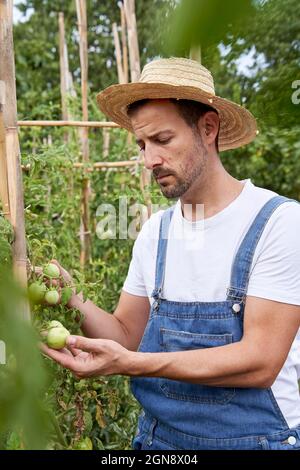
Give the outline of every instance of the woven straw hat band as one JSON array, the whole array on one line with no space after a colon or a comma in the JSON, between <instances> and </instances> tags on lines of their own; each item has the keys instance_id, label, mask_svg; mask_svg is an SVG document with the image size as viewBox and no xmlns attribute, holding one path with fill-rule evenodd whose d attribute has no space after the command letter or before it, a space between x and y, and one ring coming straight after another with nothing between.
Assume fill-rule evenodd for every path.
<instances>
[{"instance_id":1,"label":"woven straw hat band","mask_svg":"<svg viewBox=\"0 0 300 470\"><path fill-rule=\"evenodd\" d=\"M204 67L195 61L184 59L173 59L173 68L172 65L172 59L160 59L147 64L144 68L141 76L139 82L146 83L163 83L171 85L197 87L213 96L215 96L214 82L211 73Z\"/></svg>"}]
</instances>

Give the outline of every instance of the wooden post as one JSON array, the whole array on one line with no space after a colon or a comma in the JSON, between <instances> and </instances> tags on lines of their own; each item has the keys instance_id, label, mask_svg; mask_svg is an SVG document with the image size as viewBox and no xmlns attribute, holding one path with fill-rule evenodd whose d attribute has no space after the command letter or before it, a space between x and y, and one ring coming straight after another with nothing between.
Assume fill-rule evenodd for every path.
<instances>
[{"instance_id":1,"label":"wooden post","mask_svg":"<svg viewBox=\"0 0 300 470\"><path fill-rule=\"evenodd\" d=\"M126 23L126 19L125 14L124 7L123 3L120 4L121 14L121 28L122 48L123 67L123 71L124 83L128 83L128 51L127 44Z\"/></svg>"},{"instance_id":2,"label":"wooden post","mask_svg":"<svg viewBox=\"0 0 300 470\"><path fill-rule=\"evenodd\" d=\"M17 111L16 94L15 71L13 39L13 4L12 0L0 0L0 81L4 82L5 86L5 105L2 106L3 110L3 121L5 129L5 141L7 160L7 172L8 192L10 211L10 219L14 229L15 237L13 245L13 255L14 271L16 278L25 289L27 285L27 260L24 213L23 187L17 124ZM23 302L20 306L20 313L24 319L29 320L30 316L29 306L27 302Z\"/></svg>"},{"instance_id":3,"label":"wooden post","mask_svg":"<svg viewBox=\"0 0 300 470\"><path fill-rule=\"evenodd\" d=\"M126 18L127 29L128 33L128 46L130 63L131 77L131 81L134 82L138 81L140 76L141 71L138 40L135 11L135 0L124 0L124 10Z\"/></svg>"},{"instance_id":4,"label":"wooden post","mask_svg":"<svg viewBox=\"0 0 300 470\"><path fill-rule=\"evenodd\" d=\"M119 83L125 83L122 60L121 48L120 43L119 36L116 23L113 23L112 27L115 47L116 57L117 64L118 78Z\"/></svg>"},{"instance_id":5,"label":"wooden post","mask_svg":"<svg viewBox=\"0 0 300 470\"><path fill-rule=\"evenodd\" d=\"M113 122L107 121L52 121L36 120L32 121L28 120L29 121L18 121L18 127L49 127L56 126L61 127L59 126L74 127L83 127L104 128L117 128L121 126Z\"/></svg>"},{"instance_id":6,"label":"wooden post","mask_svg":"<svg viewBox=\"0 0 300 470\"><path fill-rule=\"evenodd\" d=\"M76 96L76 90L75 92L72 76L69 69L68 52L67 45L65 37L65 32L64 13L60 12L58 17L59 27L59 43L60 65L60 83L61 97L62 117L63 121L73 120L73 118L71 111L70 113L68 99L71 96ZM69 142L70 133L66 131L64 134L64 138L65 142ZM80 137L77 131L76 135L79 141Z\"/></svg>"},{"instance_id":7,"label":"wooden post","mask_svg":"<svg viewBox=\"0 0 300 470\"><path fill-rule=\"evenodd\" d=\"M2 205L2 210L5 217L10 221L10 212L9 201L8 184L7 170L6 147L6 133L4 123L3 113L3 109L5 102L5 84L2 80L0 83L0 197Z\"/></svg>"},{"instance_id":8,"label":"wooden post","mask_svg":"<svg viewBox=\"0 0 300 470\"><path fill-rule=\"evenodd\" d=\"M131 82L135 82L139 80L140 75L141 71L140 64L139 51L137 31L136 23L135 8L135 0L124 0L124 12L127 28L127 34L129 55L130 69ZM132 146L132 134L129 132L127 142L128 146Z\"/></svg>"},{"instance_id":9,"label":"wooden post","mask_svg":"<svg viewBox=\"0 0 300 470\"><path fill-rule=\"evenodd\" d=\"M87 21L86 0L76 0L76 6L80 41L79 45L80 49L81 79L82 107L82 117L83 121L88 121L88 56L87 33ZM90 182L87 171L83 179L81 209L82 217L80 234L81 232L81 246L80 263L82 268L90 260L90 241L91 240L89 228L90 223L89 208ZM88 127L81 130L82 158L84 163L88 163L89 159Z\"/></svg>"},{"instance_id":10,"label":"wooden post","mask_svg":"<svg viewBox=\"0 0 300 470\"><path fill-rule=\"evenodd\" d=\"M64 13L59 11L59 45L60 67L60 87L61 95L62 117L63 120L68 120L69 118L68 114L67 101L67 88L68 74L69 72L68 67L68 63L66 55L65 31L64 20Z\"/></svg>"},{"instance_id":11,"label":"wooden post","mask_svg":"<svg viewBox=\"0 0 300 470\"><path fill-rule=\"evenodd\" d=\"M200 63L201 65L201 47L197 45L198 46L192 46L190 50L190 59L194 60Z\"/></svg>"},{"instance_id":12,"label":"wooden post","mask_svg":"<svg viewBox=\"0 0 300 470\"><path fill-rule=\"evenodd\" d=\"M100 162L96 162L91 165L87 168L87 171L91 172L95 170L109 168L109 169L113 168L130 167L135 167L139 165L139 161L131 160L126 160L124 161L118 161L110 162L104 161ZM76 162L74 163L73 164L73 168L78 169L84 168L84 164L81 162ZM25 165L22 165L22 170L27 171L29 171L31 167L29 163Z\"/></svg>"},{"instance_id":13,"label":"wooden post","mask_svg":"<svg viewBox=\"0 0 300 470\"><path fill-rule=\"evenodd\" d=\"M128 35L128 44L130 63L131 77L131 81L134 82L139 80L141 72L137 30L135 10L135 0L124 0L124 9L126 20ZM140 187L144 197L147 207L148 216L150 217L152 210L151 198L150 193L148 188L151 182L151 173L144 166L141 170L140 183ZM127 144L131 145L131 133Z\"/></svg>"},{"instance_id":14,"label":"wooden post","mask_svg":"<svg viewBox=\"0 0 300 470\"><path fill-rule=\"evenodd\" d=\"M60 11L58 15L59 35L59 50L60 72L60 81L61 103L61 113L63 121L69 119L68 113L67 100L67 85L69 72L68 67L68 61L66 47L65 36L64 13ZM68 143L69 136L67 132L64 132L64 141Z\"/></svg>"},{"instance_id":15,"label":"wooden post","mask_svg":"<svg viewBox=\"0 0 300 470\"><path fill-rule=\"evenodd\" d=\"M105 159L107 158L109 154L110 138L110 134L109 129L103 129L103 158Z\"/></svg>"}]
</instances>

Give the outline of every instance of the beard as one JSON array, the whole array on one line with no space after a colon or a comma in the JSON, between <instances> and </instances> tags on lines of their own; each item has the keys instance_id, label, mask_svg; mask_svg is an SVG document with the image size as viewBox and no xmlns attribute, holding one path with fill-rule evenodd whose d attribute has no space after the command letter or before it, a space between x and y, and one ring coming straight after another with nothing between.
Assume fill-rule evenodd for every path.
<instances>
[{"instance_id":1,"label":"beard","mask_svg":"<svg viewBox=\"0 0 300 470\"><path fill-rule=\"evenodd\" d=\"M175 181L174 183L159 183L162 194L169 199L173 199L181 197L192 185L195 181L203 172L205 168L207 159L207 152L203 145L203 143L200 135L199 134L195 136L195 138L192 149L188 152L187 159L188 164L186 167L179 165L179 172L169 171L167 169L162 171L158 169L153 171L154 178L160 177L166 175L171 175Z\"/></svg>"}]
</instances>

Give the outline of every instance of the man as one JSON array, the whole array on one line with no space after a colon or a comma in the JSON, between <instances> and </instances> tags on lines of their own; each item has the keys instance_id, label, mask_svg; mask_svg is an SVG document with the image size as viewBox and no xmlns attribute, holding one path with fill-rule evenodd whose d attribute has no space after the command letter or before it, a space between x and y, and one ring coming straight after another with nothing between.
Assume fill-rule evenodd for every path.
<instances>
[{"instance_id":1,"label":"man","mask_svg":"<svg viewBox=\"0 0 300 470\"><path fill-rule=\"evenodd\" d=\"M83 331L90 338L71 337L68 342L69 350L55 351L45 348L47 354L79 377L116 374L131 375L133 393L143 408L133 448L141 449L300 449L300 400L297 383L300 367L300 349L298 332L300 319L300 205L268 190L256 187L248 180L239 181L229 175L222 165L217 152L249 143L257 135L254 117L242 107L215 95L212 76L207 69L192 60L172 58L153 61L144 68L140 82L111 86L98 95L98 104L108 117L134 133L144 157L145 166L151 171L166 198L178 198L177 203L167 210L156 213L145 223L135 243L129 272L116 310L112 316L87 300L84 304L77 295L73 295L69 305L78 308L84 315ZM68 274L61 268L62 273L68 280Z\"/></svg>"}]
</instances>

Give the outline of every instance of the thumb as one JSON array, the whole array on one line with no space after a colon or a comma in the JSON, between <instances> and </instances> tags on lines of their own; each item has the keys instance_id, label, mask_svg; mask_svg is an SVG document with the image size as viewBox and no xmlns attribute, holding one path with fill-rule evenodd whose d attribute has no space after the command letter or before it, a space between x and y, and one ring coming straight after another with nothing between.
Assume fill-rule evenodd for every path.
<instances>
[{"instance_id":1,"label":"thumb","mask_svg":"<svg viewBox=\"0 0 300 470\"><path fill-rule=\"evenodd\" d=\"M98 344L99 340L95 339L85 338L87 337L79 336L72 335L68 337L66 342L67 346L89 352L94 352L98 351Z\"/></svg>"},{"instance_id":2,"label":"thumb","mask_svg":"<svg viewBox=\"0 0 300 470\"><path fill-rule=\"evenodd\" d=\"M54 264L61 270L62 267L59 262L55 259L51 259L50 262L52 264Z\"/></svg>"}]
</instances>

